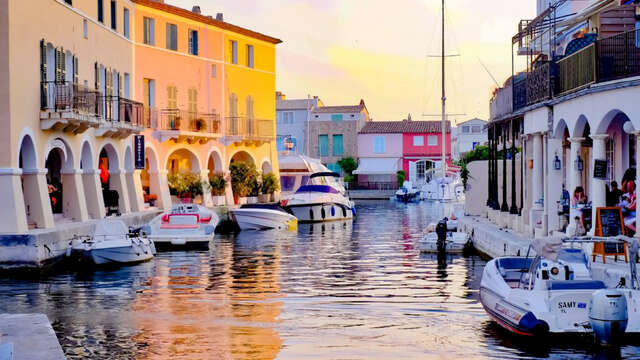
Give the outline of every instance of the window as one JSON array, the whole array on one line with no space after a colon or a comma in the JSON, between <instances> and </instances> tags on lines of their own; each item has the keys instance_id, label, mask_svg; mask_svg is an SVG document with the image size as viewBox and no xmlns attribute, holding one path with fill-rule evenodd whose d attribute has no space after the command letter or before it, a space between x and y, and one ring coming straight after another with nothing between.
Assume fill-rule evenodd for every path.
<instances>
[{"instance_id":1,"label":"window","mask_svg":"<svg viewBox=\"0 0 640 360\"><path fill-rule=\"evenodd\" d=\"M166 25L166 47L167 49L177 51L178 46L177 41L177 25L168 23Z\"/></svg>"},{"instance_id":2,"label":"window","mask_svg":"<svg viewBox=\"0 0 640 360\"><path fill-rule=\"evenodd\" d=\"M475 148L480 145L480 142L473 142L472 145L472 150L473 150L477 149Z\"/></svg>"},{"instance_id":3,"label":"window","mask_svg":"<svg viewBox=\"0 0 640 360\"><path fill-rule=\"evenodd\" d=\"M129 10L126 8L124 8L123 13L123 35L128 39L130 39L130 25Z\"/></svg>"},{"instance_id":4,"label":"window","mask_svg":"<svg viewBox=\"0 0 640 360\"><path fill-rule=\"evenodd\" d=\"M144 44L151 45L155 45L155 28L154 19L146 17L145 16L143 20L144 32L144 38L143 40Z\"/></svg>"},{"instance_id":5,"label":"window","mask_svg":"<svg viewBox=\"0 0 640 360\"><path fill-rule=\"evenodd\" d=\"M319 135L318 138L318 156L329 156L329 139L328 135Z\"/></svg>"},{"instance_id":6,"label":"window","mask_svg":"<svg viewBox=\"0 0 640 360\"><path fill-rule=\"evenodd\" d=\"M343 119L343 115L341 114L332 114L331 117L331 121L338 122L338 121L342 121Z\"/></svg>"},{"instance_id":7,"label":"window","mask_svg":"<svg viewBox=\"0 0 640 360\"><path fill-rule=\"evenodd\" d=\"M374 153L378 153L380 154L385 153L385 137L383 136L375 136L374 139L374 147L373 151Z\"/></svg>"},{"instance_id":8,"label":"window","mask_svg":"<svg viewBox=\"0 0 640 360\"><path fill-rule=\"evenodd\" d=\"M211 77L214 78L217 76L217 68L216 64L212 64L211 67Z\"/></svg>"},{"instance_id":9,"label":"window","mask_svg":"<svg viewBox=\"0 0 640 360\"><path fill-rule=\"evenodd\" d=\"M125 98L130 99L130 74L128 73L124 73L124 96Z\"/></svg>"},{"instance_id":10,"label":"window","mask_svg":"<svg viewBox=\"0 0 640 360\"><path fill-rule=\"evenodd\" d=\"M167 87L167 108L170 109L176 109L177 107L177 90L176 86L171 86L171 85Z\"/></svg>"},{"instance_id":11,"label":"window","mask_svg":"<svg viewBox=\"0 0 640 360\"><path fill-rule=\"evenodd\" d=\"M615 163L615 140L611 137L607 137L605 145L606 152L607 168L607 181L610 183L614 179Z\"/></svg>"},{"instance_id":12,"label":"window","mask_svg":"<svg viewBox=\"0 0 640 360\"><path fill-rule=\"evenodd\" d=\"M97 0L97 20L102 23L104 23L104 7L103 0Z\"/></svg>"},{"instance_id":13,"label":"window","mask_svg":"<svg viewBox=\"0 0 640 360\"><path fill-rule=\"evenodd\" d=\"M232 64L237 64L238 62L238 52L237 41L232 40L231 43L231 58Z\"/></svg>"},{"instance_id":14,"label":"window","mask_svg":"<svg viewBox=\"0 0 640 360\"><path fill-rule=\"evenodd\" d=\"M280 180L281 186L282 191L288 192L294 190L295 183L296 181L296 177L294 176L281 176Z\"/></svg>"},{"instance_id":15,"label":"window","mask_svg":"<svg viewBox=\"0 0 640 360\"><path fill-rule=\"evenodd\" d=\"M342 174L342 170L338 164L336 163L331 163L327 164L327 167L330 171L335 172L339 174Z\"/></svg>"},{"instance_id":16,"label":"window","mask_svg":"<svg viewBox=\"0 0 640 360\"><path fill-rule=\"evenodd\" d=\"M254 68L254 49L253 45L247 45L247 66L250 68Z\"/></svg>"},{"instance_id":17,"label":"window","mask_svg":"<svg viewBox=\"0 0 640 360\"><path fill-rule=\"evenodd\" d=\"M424 137L422 136L413 136L413 146L424 146Z\"/></svg>"},{"instance_id":18,"label":"window","mask_svg":"<svg viewBox=\"0 0 640 360\"><path fill-rule=\"evenodd\" d=\"M110 5L111 28L113 31L117 30L117 6L116 1L112 0L111 0Z\"/></svg>"},{"instance_id":19,"label":"window","mask_svg":"<svg viewBox=\"0 0 640 360\"><path fill-rule=\"evenodd\" d=\"M283 112L281 116L281 120L282 124L293 124L294 117L294 113L292 112Z\"/></svg>"},{"instance_id":20,"label":"window","mask_svg":"<svg viewBox=\"0 0 640 360\"><path fill-rule=\"evenodd\" d=\"M465 134L470 132L470 127L468 126L462 126L462 133L466 133Z\"/></svg>"},{"instance_id":21,"label":"window","mask_svg":"<svg viewBox=\"0 0 640 360\"><path fill-rule=\"evenodd\" d=\"M473 126L472 127L472 133L480 133L481 131L481 126L479 125L475 125Z\"/></svg>"},{"instance_id":22,"label":"window","mask_svg":"<svg viewBox=\"0 0 640 360\"><path fill-rule=\"evenodd\" d=\"M147 78L143 79L143 87L144 95L143 102L145 106L151 108L155 107L155 80L151 79L145 79Z\"/></svg>"},{"instance_id":23,"label":"window","mask_svg":"<svg viewBox=\"0 0 640 360\"><path fill-rule=\"evenodd\" d=\"M190 114L190 116L194 116L197 112L198 107L197 106L197 89L193 88L192 88L188 90L188 110Z\"/></svg>"},{"instance_id":24,"label":"window","mask_svg":"<svg viewBox=\"0 0 640 360\"><path fill-rule=\"evenodd\" d=\"M83 21L83 36L86 40L88 37L88 22L85 18Z\"/></svg>"},{"instance_id":25,"label":"window","mask_svg":"<svg viewBox=\"0 0 640 360\"><path fill-rule=\"evenodd\" d=\"M332 150L333 156L340 156L340 158L343 154L343 136L344 135L341 134L337 135L333 135L333 148Z\"/></svg>"},{"instance_id":26,"label":"window","mask_svg":"<svg viewBox=\"0 0 640 360\"><path fill-rule=\"evenodd\" d=\"M65 4L66 3L71 6L72 6L72 0L65 0Z\"/></svg>"},{"instance_id":27,"label":"window","mask_svg":"<svg viewBox=\"0 0 640 360\"><path fill-rule=\"evenodd\" d=\"M189 53L192 55L198 55L198 31L194 30L189 30Z\"/></svg>"},{"instance_id":28,"label":"window","mask_svg":"<svg viewBox=\"0 0 640 360\"><path fill-rule=\"evenodd\" d=\"M429 135L428 138L428 146L437 146L438 144L438 137L435 135Z\"/></svg>"}]
</instances>

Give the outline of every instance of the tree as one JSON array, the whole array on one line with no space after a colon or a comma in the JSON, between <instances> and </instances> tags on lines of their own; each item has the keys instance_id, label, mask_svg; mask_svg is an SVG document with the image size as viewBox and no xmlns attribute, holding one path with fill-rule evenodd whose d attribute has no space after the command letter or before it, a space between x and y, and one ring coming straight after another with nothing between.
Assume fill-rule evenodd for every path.
<instances>
[{"instance_id":1,"label":"tree","mask_svg":"<svg viewBox=\"0 0 640 360\"><path fill-rule=\"evenodd\" d=\"M338 165L342 170L345 174L344 179L346 183L355 181L355 177L351 174L357 169L358 165L355 159L351 157L345 157L347 158L343 158L337 162Z\"/></svg>"}]
</instances>

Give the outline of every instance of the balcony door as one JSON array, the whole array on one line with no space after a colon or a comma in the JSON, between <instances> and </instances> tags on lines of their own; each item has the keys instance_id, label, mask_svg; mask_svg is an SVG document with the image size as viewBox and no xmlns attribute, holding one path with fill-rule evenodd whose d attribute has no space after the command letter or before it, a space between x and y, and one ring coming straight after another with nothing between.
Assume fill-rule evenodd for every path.
<instances>
[{"instance_id":1,"label":"balcony door","mask_svg":"<svg viewBox=\"0 0 640 360\"><path fill-rule=\"evenodd\" d=\"M176 86L167 86L167 106L168 114L167 119L168 123L166 124L168 129L174 130L178 130L180 127L180 117L178 116L177 105L177 90Z\"/></svg>"}]
</instances>

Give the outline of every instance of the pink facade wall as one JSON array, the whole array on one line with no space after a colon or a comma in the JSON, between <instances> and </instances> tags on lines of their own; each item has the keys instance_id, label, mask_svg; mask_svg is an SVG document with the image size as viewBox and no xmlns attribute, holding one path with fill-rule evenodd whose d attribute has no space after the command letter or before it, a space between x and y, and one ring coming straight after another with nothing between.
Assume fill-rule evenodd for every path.
<instances>
[{"instance_id":1,"label":"pink facade wall","mask_svg":"<svg viewBox=\"0 0 640 360\"><path fill-rule=\"evenodd\" d=\"M439 160L442 152L442 133L403 133L403 162L402 166L404 171L409 175L409 162L420 160L420 158L431 158L435 160ZM451 163L451 133L446 133L445 137L446 145L446 152L447 162ZM424 136L424 146L413 146L413 136ZM438 144L435 146L428 146L428 135L434 135L438 137Z\"/></svg>"},{"instance_id":2,"label":"pink facade wall","mask_svg":"<svg viewBox=\"0 0 640 360\"><path fill-rule=\"evenodd\" d=\"M403 154L402 153L403 147L402 134L358 134L358 158L390 158L394 157L401 158ZM374 153L374 138L380 136L385 136L385 153Z\"/></svg>"}]
</instances>

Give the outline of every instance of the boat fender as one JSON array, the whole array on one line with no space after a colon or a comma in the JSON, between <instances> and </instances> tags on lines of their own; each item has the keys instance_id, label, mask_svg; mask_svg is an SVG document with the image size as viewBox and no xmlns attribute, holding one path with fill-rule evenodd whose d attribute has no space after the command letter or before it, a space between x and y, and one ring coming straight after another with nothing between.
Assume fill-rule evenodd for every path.
<instances>
[{"instance_id":1,"label":"boat fender","mask_svg":"<svg viewBox=\"0 0 640 360\"><path fill-rule=\"evenodd\" d=\"M309 217L312 222L314 219L314 213L312 208L310 208L309 211Z\"/></svg>"},{"instance_id":2,"label":"boat fender","mask_svg":"<svg viewBox=\"0 0 640 360\"><path fill-rule=\"evenodd\" d=\"M356 210L354 207L352 208L351 209L353 216L356 216Z\"/></svg>"},{"instance_id":3,"label":"boat fender","mask_svg":"<svg viewBox=\"0 0 640 360\"><path fill-rule=\"evenodd\" d=\"M204 227L204 232L207 236L208 235L212 234L215 230L215 228L211 225L207 225L205 226Z\"/></svg>"},{"instance_id":4,"label":"boat fender","mask_svg":"<svg viewBox=\"0 0 640 360\"><path fill-rule=\"evenodd\" d=\"M335 209L333 205L331 208L331 216L334 217L335 217Z\"/></svg>"},{"instance_id":5,"label":"boat fender","mask_svg":"<svg viewBox=\"0 0 640 360\"><path fill-rule=\"evenodd\" d=\"M324 220L326 217L326 215L324 207L322 207L321 210L321 218Z\"/></svg>"}]
</instances>

